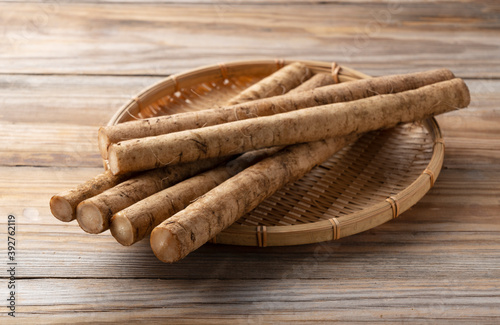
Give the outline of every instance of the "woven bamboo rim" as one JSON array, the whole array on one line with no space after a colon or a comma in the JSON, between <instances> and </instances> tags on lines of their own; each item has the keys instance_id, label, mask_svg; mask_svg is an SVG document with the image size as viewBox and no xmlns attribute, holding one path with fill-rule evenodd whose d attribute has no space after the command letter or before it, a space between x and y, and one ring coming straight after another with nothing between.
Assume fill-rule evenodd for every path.
<instances>
[{"instance_id":1,"label":"woven bamboo rim","mask_svg":"<svg viewBox=\"0 0 500 325\"><path fill-rule=\"evenodd\" d=\"M433 185L440 172L444 157L444 143L440 129L435 119L431 118L416 124L400 126L393 129L369 133L354 144L345 148L300 180L287 186L266 200L253 211L212 239L212 243L253 246L280 246L306 244L338 239L368 230L396 218L420 200ZM283 60L258 60L226 63L204 67L168 77L143 91L116 112L107 125L112 125L130 120L215 107L247 87L280 68L295 61ZM340 83L370 77L362 73L344 66L325 62L301 61L316 73L323 72L331 73Z\"/></svg>"}]
</instances>

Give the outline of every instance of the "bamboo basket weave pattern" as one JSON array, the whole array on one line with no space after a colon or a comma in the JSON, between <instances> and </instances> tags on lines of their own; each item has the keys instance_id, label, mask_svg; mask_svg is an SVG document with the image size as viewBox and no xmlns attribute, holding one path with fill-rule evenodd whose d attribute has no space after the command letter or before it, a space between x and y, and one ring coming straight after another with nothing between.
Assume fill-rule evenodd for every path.
<instances>
[{"instance_id":1,"label":"bamboo basket weave pattern","mask_svg":"<svg viewBox=\"0 0 500 325\"><path fill-rule=\"evenodd\" d=\"M360 138L357 142L343 149L295 183L288 185L264 201L253 211L241 218L234 224L212 239L213 243L256 246L273 246L305 244L338 239L370 229L397 217L417 202L433 186L442 166L444 155L444 144L439 127L434 118L422 122L369 133ZM145 90L120 109L110 121L111 125L139 118L145 118L216 107L241 91L285 65L296 61L263 60L229 63L210 66L171 76ZM347 82L369 76L349 68L325 62L301 61L315 72L333 72L340 82Z\"/></svg>"}]
</instances>

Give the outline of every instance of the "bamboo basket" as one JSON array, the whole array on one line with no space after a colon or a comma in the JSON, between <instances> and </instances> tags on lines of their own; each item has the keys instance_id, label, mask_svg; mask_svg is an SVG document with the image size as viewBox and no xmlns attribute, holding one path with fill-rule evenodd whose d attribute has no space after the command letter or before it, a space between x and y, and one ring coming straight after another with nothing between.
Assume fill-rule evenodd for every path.
<instances>
[{"instance_id":1,"label":"bamboo basket","mask_svg":"<svg viewBox=\"0 0 500 325\"><path fill-rule=\"evenodd\" d=\"M435 119L431 118L421 122L366 134L355 143L343 149L298 181L283 188L210 241L214 243L265 247L306 244L334 240L365 231L398 217L402 213L418 202L433 185L441 169L444 156L444 144L440 129ZM170 76L145 90L117 111L107 125L112 125L134 119L145 118L216 107L249 86L286 65L297 61L281 60L262 60L227 63L209 66ZM315 73L324 72L334 73L339 82L347 82L369 76L349 68L325 62L301 61Z\"/></svg>"}]
</instances>

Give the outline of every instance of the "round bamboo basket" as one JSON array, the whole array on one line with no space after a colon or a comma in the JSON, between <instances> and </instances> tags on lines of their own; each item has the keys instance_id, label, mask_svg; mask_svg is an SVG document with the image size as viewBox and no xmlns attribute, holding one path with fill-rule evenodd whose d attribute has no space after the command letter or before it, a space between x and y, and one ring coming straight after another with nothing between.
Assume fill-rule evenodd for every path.
<instances>
[{"instance_id":1,"label":"round bamboo basket","mask_svg":"<svg viewBox=\"0 0 500 325\"><path fill-rule=\"evenodd\" d=\"M343 149L295 183L288 185L267 199L251 212L212 239L212 243L253 246L280 246L306 244L337 239L365 231L398 217L402 213L418 202L433 185L441 169L444 156L444 143L437 121L433 118L421 122L366 134L355 143ZM209 66L170 76L145 90L117 111L108 124L112 125L134 119L145 118L216 107L249 86L286 65L297 61L279 60L259 60L227 63ZM369 76L349 68L326 62L300 61L308 66L314 73L333 72L340 82L347 82Z\"/></svg>"}]
</instances>

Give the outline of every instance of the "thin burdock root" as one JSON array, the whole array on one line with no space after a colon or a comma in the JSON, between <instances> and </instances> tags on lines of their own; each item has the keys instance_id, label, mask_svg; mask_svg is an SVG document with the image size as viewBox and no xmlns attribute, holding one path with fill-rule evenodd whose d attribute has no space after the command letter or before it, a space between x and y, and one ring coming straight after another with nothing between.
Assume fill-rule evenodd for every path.
<instances>
[{"instance_id":1,"label":"thin burdock root","mask_svg":"<svg viewBox=\"0 0 500 325\"><path fill-rule=\"evenodd\" d=\"M312 72L306 65L299 62L295 62L284 67L241 92L241 93L229 100L226 104L229 105L234 105L258 99L271 97L284 94L300 85L301 84L312 76Z\"/></svg>"},{"instance_id":2,"label":"thin burdock root","mask_svg":"<svg viewBox=\"0 0 500 325\"><path fill-rule=\"evenodd\" d=\"M110 229L111 233L119 243L126 246L131 245L149 235L153 229L155 227L168 218L184 208L199 197L244 169L276 152L282 148L269 148L246 153L231 161L226 164L190 178L150 196L118 212L112 217Z\"/></svg>"},{"instance_id":3,"label":"thin burdock root","mask_svg":"<svg viewBox=\"0 0 500 325\"><path fill-rule=\"evenodd\" d=\"M303 90L298 92L293 91L287 94L227 107L177 114L142 120L138 120L100 128L98 134L99 147L103 158L107 159L110 146L116 143L127 140L154 136L241 120L271 115L309 107L359 99L382 94L395 93L418 88L426 85L454 78L453 72L445 69L400 75L386 76L349 82L326 86L315 89L308 89L311 85L298 86Z\"/></svg>"},{"instance_id":4,"label":"thin burdock root","mask_svg":"<svg viewBox=\"0 0 500 325\"><path fill-rule=\"evenodd\" d=\"M50 205L51 213L58 219L65 222L69 222L76 219L76 208L79 203L89 198L99 194L113 187L129 178L131 175L125 175L115 176L109 171L105 171L73 189L65 191L53 196L50 201Z\"/></svg>"},{"instance_id":5,"label":"thin burdock root","mask_svg":"<svg viewBox=\"0 0 500 325\"><path fill-rule=\"evenodd\" d=\"M98 144L101 155L103 159L107 159L107 153L109 145L120 141L149 136L162 134L209 125L214 123L204 117L206 111L212 111L217 109L204 110L205 111L188 113L192 116L191 125L185 126L182 120L178 122L174 121L172 126L164 126L160 121L167 119L171 119L171 116L166 116L161 119L155 118L127 122L112 126L100 127L98 134ZM236 96L225 103L224 106L231 106L241 104L259 99L263 99L278 95L282 95L295 88L303 82L311 77L312 73L308 67L301 63L297 62L280 69L274 73L246 89ZM192 125L193 121L197 125Z\"/></svg>"},{"instance_id":6,"label":"thin burdock root","mask_svg":"<svg viewBox=\"0 0 500 325\"><path fill-rule=\"evenodd\" d=\"M224 156L272 146L281 146L314 141L356 133L363 133L378 129L394 127L399 124L421 120L443 113L466 107L470 101L470 94L463 80L456 78L416 89L393 94L380 95L354 101L320 106L249 120L244 120L208 127L122 142L112 146L109 155L109 166L113 174L119 174L159 167L163 162L182 163L213 157Z\"/></svg>"},{"instance_id":7,"label":"thin burdock root","mask_svg":"<svg viewBox=\"0 0 500 325\"><path fill-rule=\"evenodd\" d=\"M174 262L183 258L229 226L242 216L255 208L265 199L273 194L286 184L299 179L316 166L323 162L347 144L355 140L357 136L347 136L343 137L290 146L242 171L208 192L197 200L152 230L150 241L154 253L162 262Z\"/></svg>"},{"instance_id":8,"label":"thin burdock root","mask_svg":"<svg viewBox=\"0 0 500 325\"><path fill-rule=\"evenodd\" d=\"M302 84L288 92L288 94L292 94L300 92L318 88L336 83L332 75L331 74L323 73L318 73L313 76Z\"/></svg>"},{"instance_id":9,"label":"thin burdock root","mask_svg":"<svg viewBox=\"0 0 500 325\"><path fill-rule=\"evenodd\" d=\"M199 173L215 167L229 158L215 158L184 164L164 167L142 173L123 182L95 196L89 198L81 202L76 209L76 215L78 223L83 230L89 233L97 234L109 229L110 219L117 212L155 193L175 184L180 181Z\"/></svg>"}]
</instances>

